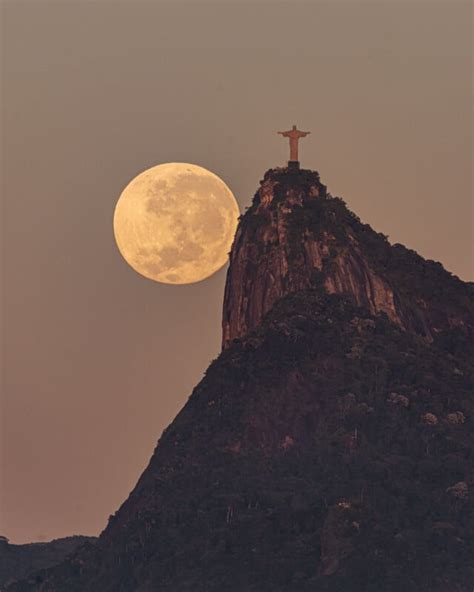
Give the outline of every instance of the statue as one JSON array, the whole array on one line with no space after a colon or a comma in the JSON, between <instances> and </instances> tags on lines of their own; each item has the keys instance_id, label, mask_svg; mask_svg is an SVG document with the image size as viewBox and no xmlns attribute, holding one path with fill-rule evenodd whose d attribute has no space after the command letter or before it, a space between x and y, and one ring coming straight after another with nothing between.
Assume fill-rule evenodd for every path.
<instances>
[{"instance_id":1,"label":"statue","mask_svg":"<svg viewBox=\"0 0 474 592\"><path fill-rule=\"evenodd\" d=\"M293 125L292 130L282 132L282 131L277 132L277 133L289 138L290 150L290 162L298 162L298 143L299 139L306 136L312 132L307 132L301 131L297 129L296 125Z\"/></svg>"}]
</instances>

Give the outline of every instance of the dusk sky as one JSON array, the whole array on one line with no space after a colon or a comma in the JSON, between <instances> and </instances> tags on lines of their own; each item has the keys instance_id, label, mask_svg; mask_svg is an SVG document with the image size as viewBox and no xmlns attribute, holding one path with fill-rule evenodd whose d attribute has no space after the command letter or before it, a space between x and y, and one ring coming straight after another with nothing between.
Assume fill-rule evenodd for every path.
<instances>
[{"instance_id":1,"label":"dusk sky","mask_svg":"<svg viewBox=\"0 0 474 592\"><path fill-rule=\"evenodd\" d=\"M112 225L115 203L126 184L144 169L165 162L190 162L214 171L230 187L244 212L267 169L286 164L289 143L275 132L296 125L313 133L300 142L301 167L319 170L322 182L365 222L429 259L435 259L464 280L473 280L472 189L472 3L456 1L234 2L7 1L2 4L3 273L2 278L3 332L1 533L17 544L75 534L98 534L131 490L149 460L158 437L182 407L209 364L220 352L222 303L225 267L205 282L184 286L168 286L145 279L126 265L115 244Z\"/></svg>"}]
</instances>

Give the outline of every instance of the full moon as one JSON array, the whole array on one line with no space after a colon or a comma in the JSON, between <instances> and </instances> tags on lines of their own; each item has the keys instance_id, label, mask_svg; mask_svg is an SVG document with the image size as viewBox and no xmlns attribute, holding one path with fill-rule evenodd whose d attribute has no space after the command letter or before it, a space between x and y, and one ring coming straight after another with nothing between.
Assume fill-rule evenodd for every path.
<instances>
[{"instance_id":1,"label":"full moon","mask_svg":"<svg viewBox=\"0 0 474 592\"><path fill-rule=\"evenodd\" d=\"M187 284L200 281L212 275L226 263L238 222L239 210L236 200L228 186L215 174L200 166L184 163L168 163L155 166L142 172L127 185L120 196L115 209L113 223L115 239L120 252L128 264L141 275L158 282L170 284Z\"/></svg>"}]
</instances>

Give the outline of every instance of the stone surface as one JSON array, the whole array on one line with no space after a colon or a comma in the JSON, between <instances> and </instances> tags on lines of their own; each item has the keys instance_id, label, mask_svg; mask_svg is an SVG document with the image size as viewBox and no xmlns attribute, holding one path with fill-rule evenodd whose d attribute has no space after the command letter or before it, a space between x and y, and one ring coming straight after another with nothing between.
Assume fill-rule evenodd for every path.
<instances>
[{"instance_id":1,"label":"stone surface","mask_svg":"<svg viewBox=\"0 0 474 592\"><path fill-rule=\"evenodd\" d=\"M242 218L232 247L226 284L223 311L223 347L257 327L276 301L287 294L322 283L327 292L348 295L356 305L365 307L373 314L385 313L392 322L430 341L438 334L455 329L465 332L466 339L472 339L473 331L470 307L472 288L444 270L439 263L425 261L415 253L399 245L391 246L385 237L359 221L340 199L329 196L315 171L278 168L267 171L250 208Z\"/></svg>"}]
</instances>

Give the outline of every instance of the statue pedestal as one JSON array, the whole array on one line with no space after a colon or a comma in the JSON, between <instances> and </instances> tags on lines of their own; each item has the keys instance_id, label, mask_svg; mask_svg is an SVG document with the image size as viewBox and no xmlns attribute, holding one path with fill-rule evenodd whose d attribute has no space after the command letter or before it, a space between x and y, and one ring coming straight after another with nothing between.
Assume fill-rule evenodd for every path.
<instances>
[{"instance_id":1,"label":"statue pedestal","mask_svg":"<svg viewBox=\"0 0 474 592\"><path fill-rule=\"evenodd\" d=\"M290 161L292 160L288 161L288 170L292 171L299 170L300 166L300 165L299 161Z\"/></svg>"}]
</instances>

